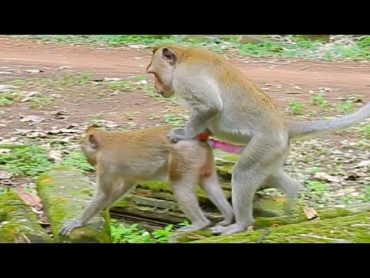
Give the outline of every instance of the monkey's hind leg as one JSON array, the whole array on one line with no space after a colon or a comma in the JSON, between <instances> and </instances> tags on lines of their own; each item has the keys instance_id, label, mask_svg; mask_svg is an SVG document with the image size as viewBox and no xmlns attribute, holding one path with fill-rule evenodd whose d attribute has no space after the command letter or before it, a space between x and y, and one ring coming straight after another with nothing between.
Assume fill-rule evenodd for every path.
<instances>
[{"instance_id":1,"label":"monkey's hind leg","mask_svg":"<svg viewBox=\"0 0 370 278\"><path fill-rule=\"evenodd\" d=\"M218 226L226 226L232 224L234 221L234 214L233 210L231 206L227 200L218 181L218 177L215 169L213 166L212 172L210 176L205 176L200 178L200 186L202 189L208 196L211 201L218 209L222 214L225 219L216 225Z\"/></svg>"},{"instance_id":2,"label":"monkey's hind leg","mask_svg":"<svg viewBox=\"0 0 370 278\"><path fill-rule=\"evenodd\" d=\"M287 141L280 139L280 140L272 138L253 138L241 155L240 159L234 167L232 175L232 202L235 214L236 223L225 227L217 227L211 228L212 232L224 235L228 235L244 231L253 224L253 200L255 193L262 185L268 176L277 170L281 163L287 150ZM284 139L284 136L279 137Z\"/></svg>"},{"instance_id":3,"label":"monkey's hind leg","mask_svg":"<svg viewBox=\"0 0 370 278\"><path fill-rule=\"evenodd\" d=\"M181 178L171 180L171 184L174 194L176 200L180 208L186 216L191 222L191 225L179 229L176 231L183 232L187 232L199 230L208 227L211 223L205 216L201 209L196 195L194 191L195 184L197 180L198 176L191 172L183 173L185 172L181 173Z\"/></svg>"}]
</instances>

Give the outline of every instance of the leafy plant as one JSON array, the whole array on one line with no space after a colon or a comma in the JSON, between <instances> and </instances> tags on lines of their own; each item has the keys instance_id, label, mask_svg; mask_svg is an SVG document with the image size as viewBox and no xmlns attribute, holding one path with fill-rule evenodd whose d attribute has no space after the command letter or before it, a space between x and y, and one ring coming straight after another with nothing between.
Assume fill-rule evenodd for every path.
<instances>
[{"instance_id":1,"label":"leafy plant","mask_svg":"<svg viewBox=\"0 0 370 278\"><path fill-rule=\"evenodd\" d=\"M39 146L20 146L12 149L11 152L0 155L0 165L4 165L5 169L14 174L17 175L35 176L48 170L53 165L47 158L47 151L43 148Z\"/></svg>"},{"instance_id":2,"label":"leafy plant","mask_svg":"<svg viewBox=\"0 0 370 278\"><path fill-rule=\"evenodd\" d=\"M112 241L116 243L164 243L168 241L168 237L172 234L173 225L168 225L163 229L158 229L152 232L149 232L141 228L140 228L138 224L129 225L125 225L116 221L117 220L112 220L111 224L111 229Z\"/></svg>"},{"instance_id":3,"label":"leafy plant","mask_svg":"<svg viewBox=\"0 0 370 278\"><path fill-rule=\"evenodd\" d=\"M303 110L304 106L303 104L295 101L290 101L288 104L288 106L291 112L295 115L301 115L303 114Z\"/></svg>"},{"instance_id":4,"label":"leafy plant","mask_svg":"<svg viewBox=\"0 0 370 278\"><path fill-rule=\"evenodd\" d=\"M319 94L316 95L312 97L311 98L311 103L316 106L318 106L324 109L328 107L328 102L323 95Z\"/></svg>"},{"instance_id":5,"label":"leafy plant","mask_svg":"<svg viewBox=\"0 0 370 278\"><path fill-rule=\"evenodd\" d=\"M156 242L160 243L164 243L168 242L168 239L172 233L173 227L173 225L168 225L163 229L158 229L152 232L152 236L153 236Z\"/></svg>"},{"instance_id":6,"label":"leafy plant","mask_svg":"<svg viewBox=\"0 0 370 278\"><path fill-rule=\"evenodd\" d=\"M94 169L94 167L89 164L86 159L85 155L80 151L76 151L68 154L60 164L62 166L68 166L77 168L85 172L90 171Z\"/></svg>"}]
</instances>

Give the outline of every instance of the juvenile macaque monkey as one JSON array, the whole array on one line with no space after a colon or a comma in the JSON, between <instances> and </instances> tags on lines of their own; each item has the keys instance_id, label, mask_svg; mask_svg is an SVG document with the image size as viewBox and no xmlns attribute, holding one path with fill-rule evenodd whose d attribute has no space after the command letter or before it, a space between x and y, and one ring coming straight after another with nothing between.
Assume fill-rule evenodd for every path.
<instances>
[{"instance_id":1,"label":"juvenile macaque monkey","mask_svg":"<svg viewBox=\"0 0 370 278\"><path fill-rule=\"evenodd\" d=\"M82 143L82 150L91 164L96 166L97 178L97 187L94 196L80 217L64 225L60 231L60 235L67 235L75 228L85 225L96 213L105 208L109 208L111 204L135 186L137 181L148 180L168 180L170 184L180 208L191 222L191 225L179 229L179 231L192 231L204 228L210 225L210 221L206 218L199 205L194 189L198 183L225 218L219 225L229 225L235 220L232 208L228 202L218 182L212 150L207 143L196 140L188 140L173 144L166 137L171 128L166 126L125 132L110 132L92 127L88 128L87 133Z\"/></svg>"},{"instance_id":2,"label":"juvenile macaque monkey","mask_svg":"<svg viewBox=\"0 0 370 278\"><path fill-rule=\"evenodd\" d=\"M154 74L156 92L165 97L176 95L190 111L190 117L184 127L171 130L168 136L171 141L175 143L181 140L187 140L207 130L216 138L227 142L247 145L241 155L233 170L232 177L232 201L236 222L226 227L212 227L214 233L231 234L243 231L253 224L252 201L256 191L261 188L264 184L281 189L287 196L289 200L294 200L299 192L300 185L283 171L283 164L288 154L289 148L289 140L295 137L348 127L365 119L370 116L370 104L366 105L356 112L346 116L330 120L308 121L295 121L285 120L268 95L255 84L246 78L242 72L220 55L204 50L175 46L163 46L154 49L151 61L147 68L147 73Z\"/></svg>"}]
</instances>

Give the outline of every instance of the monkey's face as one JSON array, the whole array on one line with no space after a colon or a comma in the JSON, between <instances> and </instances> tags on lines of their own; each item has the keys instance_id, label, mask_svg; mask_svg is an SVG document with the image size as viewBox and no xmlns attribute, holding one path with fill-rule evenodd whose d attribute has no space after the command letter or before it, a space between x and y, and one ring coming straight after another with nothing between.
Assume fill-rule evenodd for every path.
<instances>
[{"instance_id":1,"label":"monkey's face","mask_svg":"<svg viewBox=\"0 0 370 278\"><path fill-rule=\"evenodd\" d=\"M146 72L154 75L154 85L156 92L164 97L168 98L174 95L173 84L173 73L175 69L176 65L176 55L169 48L163 47L165 48L158 48L154 49L151 61L146 70Z\"/></svg>"}]
</instances>

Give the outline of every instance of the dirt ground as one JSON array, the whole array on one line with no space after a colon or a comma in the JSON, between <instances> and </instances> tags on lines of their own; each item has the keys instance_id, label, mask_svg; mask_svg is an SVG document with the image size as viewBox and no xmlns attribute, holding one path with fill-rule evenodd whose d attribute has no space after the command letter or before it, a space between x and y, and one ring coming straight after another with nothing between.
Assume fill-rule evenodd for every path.
<instances>
[{"instance_id":1,"label":"dirt ground","mask_svg":"<svg viewBox=\"0 0 370 278\"><path fill-rule=\"evenodd\" d=\"M51 127L65 128L74 123L78 125L83 122L87 122L95 117L123 125L131 121L133 126L140 127L164 122L160 116L169 113L184 113L178 105L146 94L139 90L134 90L104 93L99 86L103 78L120 78L124 80L137 76L144 76L149 81L148 85L152 85L152 77L144 72L150 60L151 49L138 49L127 47L112 48L77 45L73 46L54 44L23 39L11 38L3 36L0 40L0 85L11 84L15 80L28 81L27 91L39 91L53 97L53 103L39 108L31 108L29 102L17 102L10 106L0 107L0 140L8 139L13 137L17 129L31 129L36 126L41 129L47 129ZM354 104L356 109L370 100L370 61L352 62L342 62L308 61L266 58L232 57L232 62L244 72L250 79L255 81L273 98L280 109L289 117L296 117L287 109L289 101L301 102L305 105L303 118L319 118L323 116L332 116L342 114L333 109L322 110L311 104L310 99L315 92L323 91L329 104L334 105L350 97L357 96L360 100ZM94 83L69 87L52 87L42 83L44 79L56 80L66 74L74 74L89 73ZM335 142L356 137L351 132L327 135L323 136ZM35 124L20 120L28 115L36 115L45 119ZM356 160L350 163L359 163ZM362 184L367 183L362 179Z\"/></svg>"}]
</instances>

